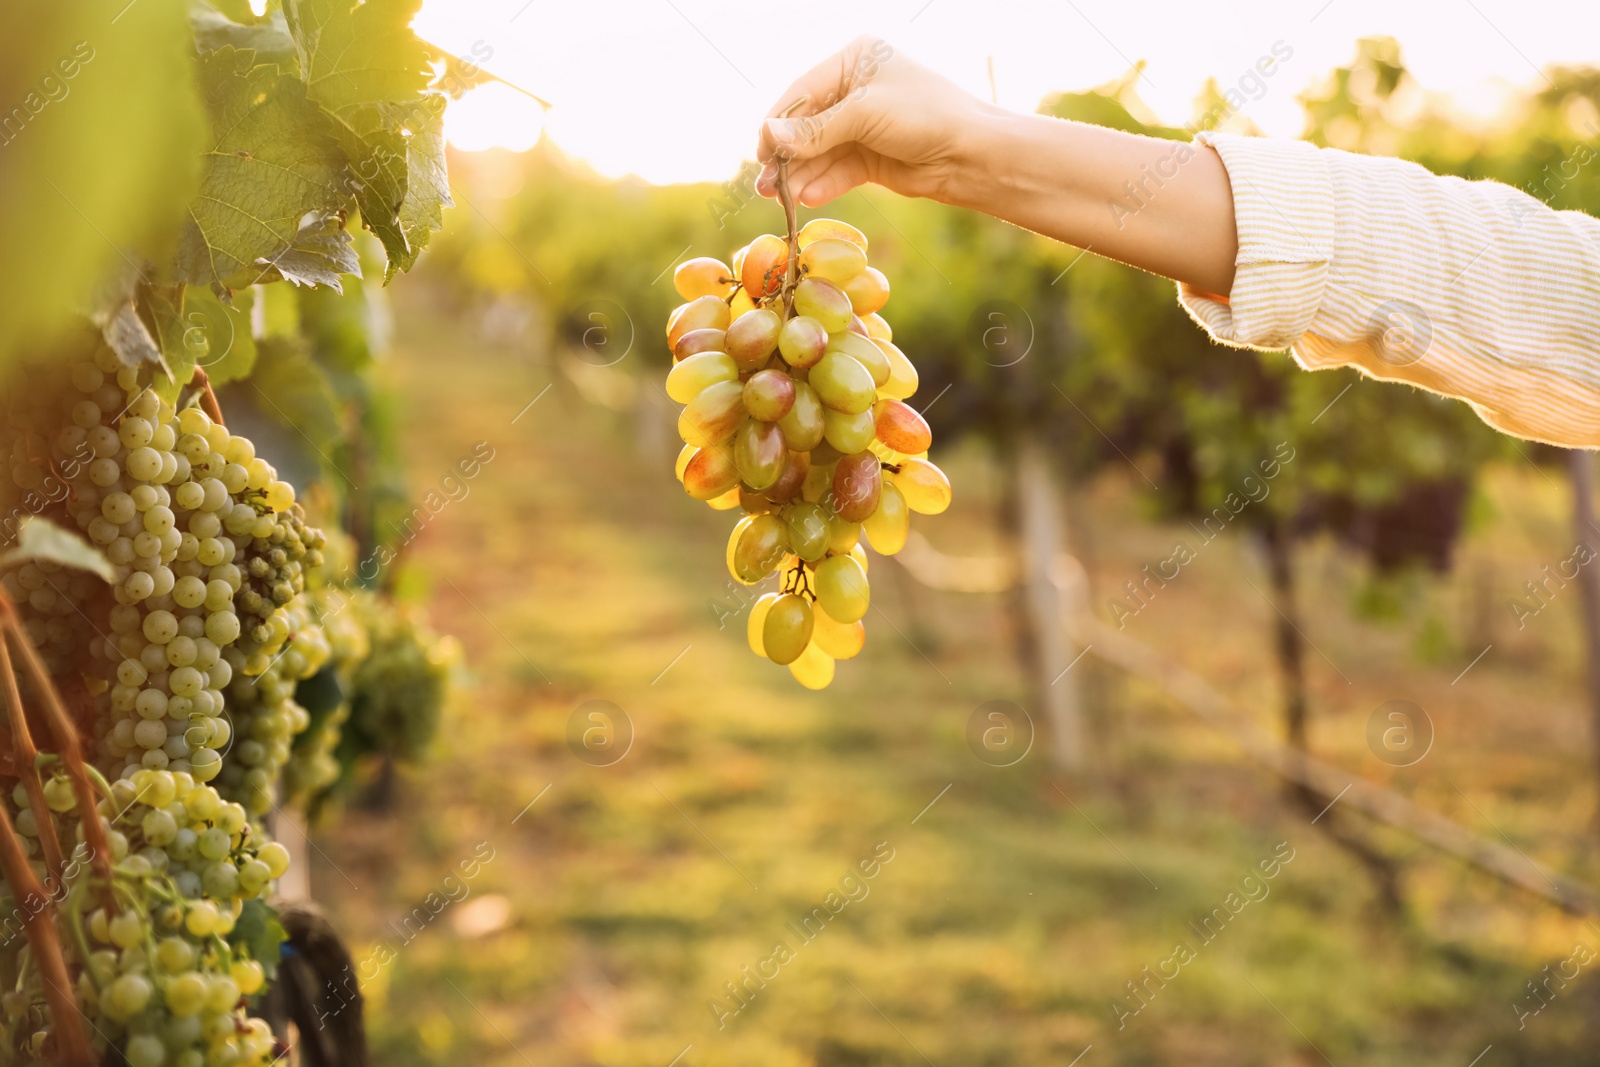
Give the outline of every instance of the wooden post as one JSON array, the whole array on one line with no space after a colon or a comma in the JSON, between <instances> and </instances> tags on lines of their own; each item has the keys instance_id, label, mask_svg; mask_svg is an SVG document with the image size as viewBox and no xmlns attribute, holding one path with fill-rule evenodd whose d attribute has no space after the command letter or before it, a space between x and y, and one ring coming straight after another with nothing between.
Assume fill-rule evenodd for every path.
<instances>
[{"instance_id":1,"label":"wooden post","mask_svg":"<svg viewBox=\"0 0 1600 1067\"><path fill-rule=\"evenodd\" d=\"M1025 435L1019 444L1016 459L1016 484L1024 610L1028 626L1034 692L1050 735L1050 752L1063 770L1080 771L1085 763L1085 742L1077 681L1067 669L1080 652L1063 621L1079 613L1081 605L1067 603L1077 586L1058 580L1056 561L1062 549L1060 498L1052 464L1044 446L1033 435Z\"/></svg>"},{"instance_id":2,"label":"wooden post","mask_svg":"<svg viewBox=\"0 0 1600 1067\"><path fill-rule=\"evenodd\" d=\"M1593 453L1585 450L1571 450L1568 456L1568 469L1573 491L1574 532L1577 540L1589 548L1589 562L1580 567L1576 580L1585 626L1584 645L1588 676L1592 739L1597 772L1600 772L1600 559L1594 559L1594 553L1600 552L1600 530L1596 524ZM1596 822L1600 825L1600 811Z\"/></svg>"}]
</instances>

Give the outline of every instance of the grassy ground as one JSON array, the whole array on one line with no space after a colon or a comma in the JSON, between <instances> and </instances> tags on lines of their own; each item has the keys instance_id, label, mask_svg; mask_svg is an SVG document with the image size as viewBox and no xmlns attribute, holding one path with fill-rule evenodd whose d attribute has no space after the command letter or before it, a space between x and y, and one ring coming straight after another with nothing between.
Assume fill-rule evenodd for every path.
<instances>
[{"instance_id":1,"label":"grassy ground","mask_svg":"<svg viewBox=\"0 0 1600 1067\"><path fill-rule=\"evenodd\" d=\"M1596 996L1580 978L1519 1032L1512 1004L1579 940L1600 948L1600 932L1382 832L1374 840L1407 861L1408 914L1383 916L1360 869L1230 748L1141 687L1088 670L1098 754L1094 774L1075 783L1053 772L1038 747L1014 768L987 767L966 746L967 717L987 699L1026 700L1005 603L920 591L892 563L875 560L868 648L824 694L808 693L745 648L742 611L720 628L712 603L738 610L721 562L729 520L685 499L670 482L671 449L641 460L627 419L581 398L545 361L483 343L461 320L419 308L403 309L395 375L408 400L412 469L422 490L485 439L495 458L414 546L409 580L425 586L438 627L463 639L471 669L428 768L407 774L398 808L382 816L351 810L320 836L313 883L368 965L369 1019L379 1063L650 1067L1071 1064L1396 1064L1464 1066L1491 1044L1480 1064L1594 1062ZM1305 564L1308 634L1326 657L1312 662L1318 751L1566 870L1594 874L1585 823L1594 801L1570 626L1575 604L1556 604L1520 634L1501 596L1482 620L1454 590L1412 593L1400 620L1379 626L1351 618L1355 571L1334 552L1314 549ZM1128 629L1195 667L1271 724L1270 608L1240 579L1261 573L1243 540L1221 539ZM1557 491L1518 471L1493 487L1498 510L1465 559L1507 590L1564 555ZM1173 531L1138 522L1126 490L1108 482L1076 497L1074 527L1102 590L1169 552ZM1395 771L1369 755L1363 738L1371 709L1398 696L1423 703L1439 730L1435 751L1418 767ZM923 528L953 553L993 544L994 478L979 456L955 462L959 506ZM592 699L614 702L632 724L632 747L609 767L580 761L568 736L575 710ZM728 992L748 969L765 974L738 1003ZM1195 927L1218 907L1230 920L1204 939ZM1457 686L1449 681L1489 641L1497 645Z\"/></svg>"}]
</instances>

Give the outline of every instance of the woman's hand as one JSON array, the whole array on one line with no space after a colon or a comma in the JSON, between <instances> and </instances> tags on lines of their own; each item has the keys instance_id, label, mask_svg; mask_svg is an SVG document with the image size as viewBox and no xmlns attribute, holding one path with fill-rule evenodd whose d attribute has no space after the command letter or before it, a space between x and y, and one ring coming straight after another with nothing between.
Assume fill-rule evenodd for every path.
<instances>
[{"instance_id":1,"label":"woman's hand","mask_svg":"<svg viewBox=\"0 0 1600 1067\"><path fill-rule=\"evenodd\" d=\"M761 127L757 158L765 165L756 187L765 196L776 196L776 158L789 158L788 184L798 203L811 207L822 205L869 181L902 194L959 203L976 150L969 137L989 107L937 74L896 53L886 41L863 36L801 77L782 96ZM802 100L786 118L784 112Z\"/></svg>"},{"instance_id":2,"label":"woman's hand","mask_svg":"<svg viewBox=\"0 0 1600 1067\"><path fill-rule=\"evenodd\" d=\"M871 181L907 196L925 197L986 213L1073 245L1224 296L1232 287L1237 241L1231 186L1220 157L1209 148L1037 115L1018 114L984 103L875 38L862 37L802 77L780 99L761 127L757 157L765 165L756 187L763 195L776 196L776 158L789 158L788 186L800 205L817 207Z\"/></svg>"}]
</instances>

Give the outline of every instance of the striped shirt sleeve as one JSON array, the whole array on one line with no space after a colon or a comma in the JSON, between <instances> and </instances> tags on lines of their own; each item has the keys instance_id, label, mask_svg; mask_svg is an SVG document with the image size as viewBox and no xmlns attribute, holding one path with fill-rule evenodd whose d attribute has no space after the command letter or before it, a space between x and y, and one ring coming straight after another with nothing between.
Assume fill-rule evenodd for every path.
<instances>
[{"instance_id":1,"label":"striped shirt sleeve","mask_svg":"<svg viewBox=\"0 0 1600 1067\"><path fill-rule=\"evenodd\" d=\"M1203 132L1196 140L1220 153L1232 186L1238 237L1235 282L1227 298L1180 286L1180 301L1218 342L1262 349L1288 348L1307 370L1351 365L1378 379L1408 383L1469 402L1486 422L1512 435L1572 447L1600 447L1600 220L1579 212L1554 210L1534 197L1500 183L1436 176L1414 163L1313 147L1306 143Z\"/></svg>"}]
</instances>

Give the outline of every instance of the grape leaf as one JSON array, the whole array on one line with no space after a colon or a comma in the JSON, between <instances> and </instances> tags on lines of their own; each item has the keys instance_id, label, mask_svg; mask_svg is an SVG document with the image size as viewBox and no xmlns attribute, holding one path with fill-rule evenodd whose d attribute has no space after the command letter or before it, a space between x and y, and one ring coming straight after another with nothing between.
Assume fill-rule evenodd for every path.
<instances>
[{"instance_id":1,"label":"grape leaf","mask_svg":"<svg viewBox=\"0 0 1600 1067\"><path fill-rule=\"evenodd\" d=\"M355 172L354 191L364 225L380 237L390 261L390 276L397 262L407 267L415 260L400 213L407 198L408 160L407 133L425 120L427 88L431 70L426 47L409 28L421 0L371 0L356 5L347 0L290 0L285 9L287 25L297 47L309 97L327 108L340 122L337 134Z\"/></svg>"},{"instance_id":2,"label":"grape leaf","mask_svg":"<svg viewBox=\"0 0 1600 1067\"><path fill-rule=\"evenodd\" d=\"M293 445L308 444L315 455L310 461L328 470L331 476L337 470L330 456L341 446L343 435L335 391L324 369L310 358L299 341L283 338L267 338L258 343L258 358L249 382L262 414L292 429Z\"/></svg>"},{"instance_id":3,"label":"grape leaf","mask_svg":"<svg viewBox=\"0 0 1600 1067\"><path fill-rule=\"evenodd\" d=\"M345 158L334 138L327 115L305 95L305 85L270 66L253 66L253 53L226 46L199 57L200 81L215 135L208 149L200 194L192 204L180 244L178 270L181 280L198 284L218 284L237 290L264 277L262 265L292 250L307 212L336 212L344 203Z\"/></svg>"},{"instance_id":4,"label":"grape leaf","mask_svg":"<svg viewBox=\"0 0 1600 1067\"><path fill-rule=\"evenodd\" d=\"M261 965L268 982L275 980L281 956L281 947L289 939L275 909L257 897L245 902L227 940L231 945L245 949L251 958Z\"/></svg>"},{"instance_id":5,"label":"grape leaf","mask_svg":"<svg viewBox=\"0 0 1600 1067\"><path fill-rule=\"evenodd\" d=\"M251 23L236 22L209 4L194 3L189 17L194 31L196 49L203 54L229 46L243 50L253 50L257 63L273 63L292 73L297 62L297 52L282 12L272 11L262 21Z\"/></svg>"},{"instance_id":6,"label":"grape leaf","mask_svg":"<svg viewBox=\"0 0 1600 1067\"><path fill-rule=\"evenodd\" d=\"M101 551L93 546L80 535L36 515L24 515L18 525L18 540L16 546L0 556L0 566L12 566L31 561L48 561L91 572L110 584L115 578L111 563Z\"/></svg>"},{"instance_id":7,"label":"grape leaf","mask_svg":"<svg viewBox=\"0 0 1600 1067\"><path fill-rule=\"evenodd\" d=\"M449 190L443 122L444 98L437 95L438 107L428 107L413 115L406 144L407 176L406 195L399 212L399 220L407 240L408 250L398 261L392 258L386 271L385 282L392 280L396 270L409 270L429 242L432 232L443 227L443 208L454 206Z\"/></svg>"},{"instance_id":8,"label":"grape leaf","mask_svg":"<svg viewBox=\"0 0 1600 1067\"><path fill-rule=\"evenodd\" d=\"M258 283L283 278L297 285L313 286L325 285L342 294L341 274L361 275L360 261L350 237L336 212L311 212L304 217L291 244L269 259L264 257L255 261L262 269Z\"/></svg>"}]
</instances>

